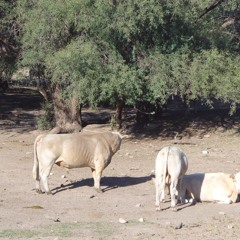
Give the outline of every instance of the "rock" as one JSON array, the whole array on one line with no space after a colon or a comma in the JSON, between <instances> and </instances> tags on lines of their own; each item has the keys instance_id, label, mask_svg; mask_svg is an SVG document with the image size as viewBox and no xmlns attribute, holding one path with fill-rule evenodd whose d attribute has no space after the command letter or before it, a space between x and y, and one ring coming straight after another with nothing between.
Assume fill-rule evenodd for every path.
<instances>
[{"instance_id":1,"label":"rock","mask_svg":"<svg viewBox=\"0 0 240 240\"><path fill-rule=\"evenodd\" d=\"M203 150L202 153L202 155L206 156L207 154L208 156L209 152L208 150Z\"/></svg>"},{"instance_id":2,"label":"rock","mask_svg":"<svg viewBox=\"0 0 240 240\"><path fill-rule=\"evenodd\" d=\"M182 222L178 223L174 223L176 224L170 222L166 222L166 226L169 227L173 228L174 229L181 229L183 227L183 223Z\"/></svg>"},{"instance_id":3,"label":"rock","mask_svg":"<svg viewBox=\"0 0 240 240\"><path fill-rule=\"evenodd\" d=\"M174 226L174 229L181 229L183 227L183 223L181 222L177 224Z\"/></svg>"},{"instance_id":4,"label":"rock","mask_svg":"<svg viewBox=\"0 0 240 240\"><path fill-rule=\"evenodd\" d=\"M171 226L171 222L166 222L166 224L165 222L166 226Z\"/></svg>"},{"instance_id":5,"label":"rock","mask_svg":"<svg viewBox=\"0 0 240 240\"><path fill-rule=\"evenodd\" d=\"M233 229L235 227L232 225L228 225L228 229Z\"/></svg>"},{"instance_id":6,"label":"rock","mask_svg":"<svg viewBox=\"0 0 240 240\"><path fill-rule=\"evenodd\" d=\"M124 224L128 222L124 219L122 218L121 218L119 218L119 223Z\"/></svg>"},{"instance_id":7,"label":"rock","mask_svg":"<svg viewBox=\"0 0 240 240\"><path fill-rule=\"evenodd\" d=\"M207 134L202 137L207 138L208 138L212 135L209 134Z\"/></svg>"},{"instance_id":8,"label":"rock","mask_svg":"<svg viewBox=\"0 0 240 240\"><path fill-rule=\"evenodd\" d=\"M60 220L61 219L57 218L52 221L56 222L60 222Z\"/></svg>"},{"instance_id":9,"label":"rock","mask_svg":"<svg viewBox=\"0 0 240 240\"><path fill-rule=\"evenodd\" d=\"M219 212L220 215L225 215L225 212Z\"/></svg>"},{"instance_id":10,"label":"rock","mask_svg":"<svg viewBox=\"0 0 240 240\"><path fill-rule=\"evenodd\" d=\"M45 218L46 218L53 221L54 222L60 222L60 219L58 217L54 217L46 215L45 214Z\"/></svg>"},{"instance_id":11,"label":"rock","mask_svg":"<svg viewBox=\"0 0 240 240\"><path fill-rule=\"evenodd\" d=\"M141 205L143 204L139 203L135 205L135 207L139 207L138 208L143 206Z\"/></svg>"},{"instance_id":12,"label":"rock","mask_svg":"<svg viewBox=\"0 0 240 240\"><path fill-rule=\"evenodd\" d=\"M142 223L144 222L144 219L143 218L139 218L138 221Z\"/></svg>"},{"instance_id":13,"label":"rock","mask_svg":"<svg viewBox=\"0 0 240 240\"><path fill-rule=\"evenodd\" d=\"M61 178L63 178L63 179L67 177L64 175L62 175Z\"/></svg>"}]
</instances>

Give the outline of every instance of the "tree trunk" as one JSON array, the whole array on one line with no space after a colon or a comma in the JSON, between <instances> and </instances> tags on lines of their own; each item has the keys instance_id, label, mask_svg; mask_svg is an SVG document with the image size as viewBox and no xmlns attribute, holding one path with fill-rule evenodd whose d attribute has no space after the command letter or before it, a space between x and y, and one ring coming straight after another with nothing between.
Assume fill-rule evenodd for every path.
<instances>
[{"instance_id":1,"label":"tree trunk","mask_svg":"<svg viewBox=\"0 0 240 240\"><path fill-rule=\"evenodd\" d=\"M51 133L61 133L78 132L82 130L81 112L81 108L78 106L78 102L76 97L74 95L71 100L71 104L67 104L61 97L61 90L58 88L56 88L54 93L53 96L54 112L55 126L50 132Z\"/></svg>"},{"instance_id":2,"label":"tree trunk","mask_svg":"<svg viewBox=\"0 0 240 240\"><path fill-rule=\"evenodd\" d=\"M124 104L122 100L119 100L116 105L116 118L117 128L120 129L122 128L122 116L123 106Z\"/></svg>"}]
</instances>

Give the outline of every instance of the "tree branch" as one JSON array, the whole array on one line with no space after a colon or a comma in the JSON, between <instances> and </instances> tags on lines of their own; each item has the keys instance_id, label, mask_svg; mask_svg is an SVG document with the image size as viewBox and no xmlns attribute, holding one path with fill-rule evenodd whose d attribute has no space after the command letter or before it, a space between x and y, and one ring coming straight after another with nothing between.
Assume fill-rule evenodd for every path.
<instances>
[{"instance_id":1,"label":"tree branch","mask_svg":"<svg viewBox=\"0 0 240 240\"><path fill-rule=\"evenodd\" d=\"M215 0L214 2L204 9L204 10L199 16L199 18L201 18L209 12L213 10L214 9L223 2L225 1L223 0Z\"/></svg>"}]
</instances>

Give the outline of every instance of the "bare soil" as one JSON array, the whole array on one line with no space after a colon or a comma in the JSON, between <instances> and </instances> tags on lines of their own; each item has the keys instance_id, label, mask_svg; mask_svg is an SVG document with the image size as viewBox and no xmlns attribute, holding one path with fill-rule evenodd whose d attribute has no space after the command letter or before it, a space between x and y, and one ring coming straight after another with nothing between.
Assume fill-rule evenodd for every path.
<instances>
[{"instance_id":1,"label":"bare soil","mask_svg":"<svg viewBox=\"0 0 240 240\"><path fill-rule=\"evenodd\" d=\"M4 94L0 93L0 239L67 239L71 240L80 239L199 239L239 239L240 229L240 210L239 203L224 205L212 203L203 203L179 205L177 213L170 210L170 201L163 203L164 210L160 212L155 212L155 190L152 180L151 174L154 167L154 160L159 150L166 145L177 145L182 148L188 157L189 163L188 173L203 172L219 172L234 173L240 170L239 122L237 118L233 119L216 115L212 117L207 112L203 116L185 120L177 115L170 118L165 118L147 125L141 129L135 130L131 127L126 128L131 137L123 141L121 148L114 156L111 163L104 172L101 184L104 191L101 195L95 192L90 169L86 168L78 169L73 169L68 172L58 166L54 166L48 182L55 195L38 194L34 191L35 183L32 177L33 155L33 141L42 131L36 130L36 116L41 115L40 108L41 97L37 94L25 92L9 92ZM85 127L92 131L102 131L111 130L110 124L92 124ZM120 218L126 220L126 224L118 222ZM177 135L177 140L173 137ZM202 153L207 150L207 154ZM89 116L87 112L85 116Z\"/></svg>"}]
</instances>

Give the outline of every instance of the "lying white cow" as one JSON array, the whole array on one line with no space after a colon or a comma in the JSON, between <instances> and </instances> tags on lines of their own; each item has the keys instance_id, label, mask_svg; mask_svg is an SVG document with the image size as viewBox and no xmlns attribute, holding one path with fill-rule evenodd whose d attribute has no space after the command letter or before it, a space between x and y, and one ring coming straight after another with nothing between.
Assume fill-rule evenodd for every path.
<instances>
[{"instance_id":1,"label":"lying white cow","mask_svg":"<svg viewBox=\"0 0 240 240\"><path fill-rule=\"evenodd\" d=\"M103 133L91 133L57 134L41 135L36 138L34 145L34 157L33 176L36 181L36 188L37 192L41 193L40 180L46 193L50 194L51 192L48 186L48 177L54 164L67 168L76 168L89 167L91 168L94 180L94 186L97 191L101 191L100 184L101 176L103 171L109 164L113 155L120 149L121 141L120 134L116 133L105 132Z\"/></svg>"},{"instance_id":2,"label":"lying white cow","mask_svg":"<svg viewBox=\"0 0 240 240\"><path fill-rule=\"evenodd\" d=\"M237 201L240 188L240 172L234 175L224 174L226 173L199 173L187 175L183 176L182 187L181 191L180 196L184 201L186 193L190 193L193 200L204 202L205 201L212 202L216 202L220 203L227 204L233 203Z\"/></svg>"},{"instance_id":3,"label":"lying white cow","mask_svg":"<svg viewBox=\"0 0 240 240\"><path fill-rule=\"evenodd\" d=\"M165 147L160 150L155 161L155 170L156 202L156 210L161 210L160 203L165 197L165 183L170 184L171 206L174 209L176 205L176 201L175 199L177 186L179 190L181 187L181 181L188 168L188 163L186 155L184 154L182 150L176 147Z\"/></svg>"}]
</instances>

